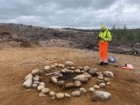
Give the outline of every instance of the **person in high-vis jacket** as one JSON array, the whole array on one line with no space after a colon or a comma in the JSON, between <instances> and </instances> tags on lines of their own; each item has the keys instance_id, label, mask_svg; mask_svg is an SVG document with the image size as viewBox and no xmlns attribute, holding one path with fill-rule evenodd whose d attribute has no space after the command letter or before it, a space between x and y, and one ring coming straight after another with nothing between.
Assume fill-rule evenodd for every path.
<instances>
[{"instance_id":1,"label":"person in high-vis jacket","mask_svg":"<svg viewBox=\"0 0 140 105\"><path fill-rule=\"evenodd\" d=\"M103 65L108 65L108 41L109 43L112 39L112 36L110 32L106 27L107 26L103 25L101 27L101 32L100 32L98 37L99 43L99 51L100 63L98 64Z\"/></svg>"}]
</instances>

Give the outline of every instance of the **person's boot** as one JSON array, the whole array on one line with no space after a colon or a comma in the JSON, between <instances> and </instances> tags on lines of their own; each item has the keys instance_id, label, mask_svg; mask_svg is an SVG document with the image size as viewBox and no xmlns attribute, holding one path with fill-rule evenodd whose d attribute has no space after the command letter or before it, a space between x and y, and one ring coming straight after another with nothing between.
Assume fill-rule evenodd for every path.
<instances>
[{"instance_id":1,"label":"person's boot","mask_svg":"<svg viewBox=\"0 0 140 105\"><path fill-rule=\"evenodd\" d=\"M106 63L104 63L102 64L106 66L109 65L108 62L104 62Z\"/></svg>"},{"instance_id":2,"label":"person's boot","mask_svg":"<svg viewBox=\"0 0 140 105\"><path fill-rule=\"evenodd\" d=\"M99 65L103 65L105 63L101 62L100 61Z\"/></svg>"}]
</instances>

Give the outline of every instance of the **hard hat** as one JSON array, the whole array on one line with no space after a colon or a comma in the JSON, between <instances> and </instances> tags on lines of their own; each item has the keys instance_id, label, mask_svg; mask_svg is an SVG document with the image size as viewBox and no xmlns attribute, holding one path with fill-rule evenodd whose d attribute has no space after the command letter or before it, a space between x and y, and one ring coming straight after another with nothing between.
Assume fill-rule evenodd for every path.
<instances>
[{"instance_id":1,"label":"hard hat","mask_svg":"<svg viewBox=\"0 0 140 105\"><path fill-rule=\"evenodd\" d=\"M116 61L115 57L112 57L112 56L108 58L108 61L111 63L115 63Z\"/></svg>"}]
</instances>

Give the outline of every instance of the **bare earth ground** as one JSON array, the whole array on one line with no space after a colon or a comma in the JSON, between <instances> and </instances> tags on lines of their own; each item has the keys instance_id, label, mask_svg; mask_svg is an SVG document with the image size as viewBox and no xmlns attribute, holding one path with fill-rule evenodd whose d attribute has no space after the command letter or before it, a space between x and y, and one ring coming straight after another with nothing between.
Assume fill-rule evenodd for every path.
<instances>
[{"instance_id":1,"label":"bare earth ground","mask_svg":"<svg viewBox=\"0 0 140 105\"><path fill-rule=\"evenodd\" d=\"M140 63L140 57L133 56L127 55L111 54L110 52L110 55L114 55L117 59L117 64L121 65L126 63L130 63L134 65L135 69L134 71L128 71L120 69L120 67L114 67L113 65L109 65L109 67L102 67L98 66L97 61L98 63L98 53L94 51L82 50L73 49L67 48L62 48L53 47L49 48L21 48L1 49L0 52L0 105L140 105L140 70L140 66L139 61ZM86 95L82 95L81 97L67 99L57 100L50 100L49 96L44 97L40 97L38 96L38 92L34 89L27 91L22 85L25 76L33 70L33 69L38 68L42 69L45 65L50 64L57 62L62 63L66 60L70 60L76 63L76 65L81 66L88 65L86 66L94 67L98 68L100 72L101 71L109 70L114 72L116 76L116 77L111 79L111 86L107 86L105 89L101 89L109 92L113 95L112 96L111 100L104 102L92 102L91 100L91 96L88 92ZM92 79L83 87L87 88L94 85L95 84L93 79ZM54 91L56 87L52 86L49 87Z\"/></svg>"}]
</instances>

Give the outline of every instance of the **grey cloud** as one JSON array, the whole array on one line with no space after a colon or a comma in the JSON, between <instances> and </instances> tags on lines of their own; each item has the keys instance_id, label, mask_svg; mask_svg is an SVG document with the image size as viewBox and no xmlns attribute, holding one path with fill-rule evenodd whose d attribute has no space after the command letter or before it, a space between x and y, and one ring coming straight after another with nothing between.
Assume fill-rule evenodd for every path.
<instances>
[{"instance_id":1,"label":"grey cloud","mask_svg":"<svg viewBox=\"0 0 140 105\"><path fill-rule=\"evenodd\" d=\"M99 27L102 22L106 24L107 26L111 28L113 24L117 24L118 20L122 25L126 23L130 26L128 27L140 27L138 23L140 15L139 11L140 7L140 1L138 0L110 0L0 0L0 14L1 12L0 18L0 22L11 22L36 25L51 27L57 27L55 26L66 27L78 27L76 28L85 27L94 27Z\"/></svg>"}]
</instances>

